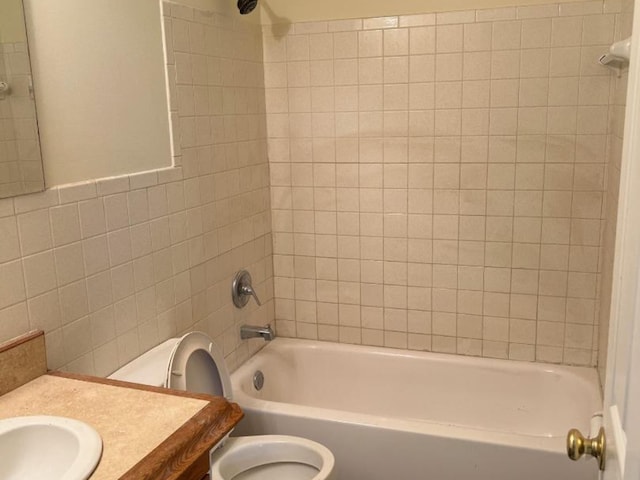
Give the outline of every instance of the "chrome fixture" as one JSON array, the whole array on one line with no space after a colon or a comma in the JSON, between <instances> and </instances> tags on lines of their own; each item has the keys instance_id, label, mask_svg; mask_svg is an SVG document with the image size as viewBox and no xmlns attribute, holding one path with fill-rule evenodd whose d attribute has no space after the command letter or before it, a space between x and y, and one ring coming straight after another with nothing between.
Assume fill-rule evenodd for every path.
<instances>
[{"instance_id":1,"label":"chrome fixture","mask_svg":"<svg viewBox=\"0 0 640 480\"><path fill-rule=\"evenodd\" d=\"M243 308L248 302L251 295L255 300L260 307L261 303L255 291L252 286L252 278L248 271L242 270L237 272L232 283L232 297L234 305L238 308Z\"/></svg>"},{"instance_id":2,"label":"chrome fixture","mask_svg":"<svg viewBox=\"0 0 640 480\"><path fill-rule=\"evenodd\" d=\"M609 68L617 73L618 79L621 75L621 70L629 65L632 40L632 36L625 39L614 43L610 47L608 52L600 56L599 61L600 64Z\"/></svg>"},{"instance_id":3,"label":"chrome fixture","mask_svg":"<svg viewBox=\"0 0 640 480\"><path fill-rule=\"evenodd\" d=\"M262 371L258 370L254 374L253 378L253 382L254 388L258 391L259 391L263 388L264 384L264 375Z\"/></svg>"},{"instance_id":4,"label":"chrome fixture","mask_svg":"<svg viewBox=\"0 0 640 480\"><path fill-rule=\"evenodd\" d=\"M260 326L244 325L240 327L241 339L262 338L266 341L272 341L275 337L275 333L270 325L262 327Z\"/></svg>"}]
</instances>

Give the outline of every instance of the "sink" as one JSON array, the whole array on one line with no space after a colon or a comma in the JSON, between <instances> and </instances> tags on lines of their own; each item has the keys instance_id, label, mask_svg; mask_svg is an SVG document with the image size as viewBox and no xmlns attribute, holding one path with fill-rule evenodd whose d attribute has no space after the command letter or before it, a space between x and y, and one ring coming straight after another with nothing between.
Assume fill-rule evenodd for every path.
<instances>
[{"instance_id":1,"label":"sink","mask_svg":"<svg viewBox=\"0 0 640 480\"><path fill-rule=\"evenodd\" d=\"M74 419L52 416L26 416L0 420L0 478L4 480L86 480L98 465L102 451L102 438L91 426Z\"/></svg>"}]
</instances>

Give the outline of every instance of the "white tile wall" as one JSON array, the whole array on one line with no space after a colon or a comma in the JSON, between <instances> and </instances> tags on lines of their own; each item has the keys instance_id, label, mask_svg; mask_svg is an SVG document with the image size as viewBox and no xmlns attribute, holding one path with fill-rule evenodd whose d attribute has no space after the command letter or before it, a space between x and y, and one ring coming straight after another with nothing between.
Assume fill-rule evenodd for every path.
<instances>
[{"instance_id":1,"label":"white tile wall","mask_svg":"<svg viewBox=\"0 0 640 480\"><path fill-rule=\"evenodd\" d=\"M603 227L600 256L600 269L602 273L599 284L600 298L599 321L600 321L598 367L601 381L603 385L606 371L612 276L616 231L616 224L622 153L622 146L628 75L628 71L622 71L619 77L613 73L609 97L609 121L607 155L607 164L605 181L606 191L604 213L606 221ZM628 0L623 0L618 8L618 2L612 1L605 1L605 9L619 8L620 13L616 15L615 30L615 40L624 39L631 35L634 3Z\"/></svg>"},{"instance_id":2,"label":"white tile wall","mask_svg":"<svg viewBox=\"0 0 640 480\"><path fill-rule=\"evenodd\" d=\"M612 202L602 211L604 195L612 196L618 184L610 163L619 156L624 83L617 83L592 60L628 26L628 9L614 2L589 1L580 3L326 22L292 25L285 36L275 36L222 14L165 3L163 9L175 168L67 186L0 202L0 275L0 307L0 341L37 327L46 330L50 367L104 375L168 337L197 328L207 331L222 345L232 368L260 346L238 340L239 324L265 323L276 317L280 335L495 357L583 364L596 362L601 313L599 275L611 254L611 221L603 228L603 211L610 217ZM265 306L240 313L232 307L228 294L230 278L239 267L250 268ZM609 88L617 93L607 102Z\"/></svg>"},{"instance_id":3,"label":"white tile wall","mask_svg":"<svg viewBox=\"0 0 640 480\"><path fill-rule=\"evenodd\" d=\"M264 30L265 81L273 216L276 316L280 335L502 358L595 365L597 359L599 271L611 74L595 62L612 41L619 8L599 1L568 5L563 4L292 25L283 37Z\"/></svg>"},{"instance_id":4,"label":"white tile wall","mask_svg":"<svg viewBox=\"0 0 640 480\"><path fill-rule=\"evenodd\" d=\"M176 167L63 187L0 202L0 343L36 327L45 330L49 368L105 375L169 337L196 329L206 331L220 344L232 369L262 344L239 340L239 326L244 323L268 324L274 317L268 177L260 31L215 12L205 12L167 3L163 7ZM232 306L229 291L234 272L242 268L249 268L264 307L251 303L241 313Z\"/></svg>"}]
</instances>

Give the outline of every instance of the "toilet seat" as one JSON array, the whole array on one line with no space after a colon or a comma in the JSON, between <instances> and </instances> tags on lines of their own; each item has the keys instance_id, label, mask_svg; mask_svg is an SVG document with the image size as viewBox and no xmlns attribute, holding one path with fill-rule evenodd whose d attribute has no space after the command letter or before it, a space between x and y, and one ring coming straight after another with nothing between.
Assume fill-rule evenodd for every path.
<instances>
[{"instance_id":1,"label":"toilet seat","mask_svg":"<svg viewBox=\"0 0 640 480\"><path fill-rule=\"evenodd\" d=\"M173 389L219 396L224 396L227 400L232 401L233 396L230 376L222 352L212 340L205 334L201 332L192 332L185 335L177 341L170 355L166 375L165 386Z\"/></svg>"},{"instance_id":2,"label":"toilet seat","mask_svg":"<svg viewBox=\"0 0 640 480\"><path fill-rule=\"evenodd\" d=\"M238 478L245 480L259 479L298 480L322 480L329 479L334 467L335 460L331 452L321 444L304 438L280 435L263 435L246 437L230 438L224 446L211 454L211 480L230 480Z\"/></svg>"},{"instance_id":3,"label":"toilet seat","mask_svg":"<svg viewBox=\"0 0 640 480\"><path fill-rule=\"evenodd\" d=\"M332 453L322 445L304 438L275 435L241 437L229 438L228 434L210 451L211 480L330 480L335 463ZM199 332L192 332L179 339L171 339L144 354L110 376L110 378L159 386L185 391L225 397L229 402L233 399L231 380L222 352L206 334Z\"/></svg>"}]
</instances>

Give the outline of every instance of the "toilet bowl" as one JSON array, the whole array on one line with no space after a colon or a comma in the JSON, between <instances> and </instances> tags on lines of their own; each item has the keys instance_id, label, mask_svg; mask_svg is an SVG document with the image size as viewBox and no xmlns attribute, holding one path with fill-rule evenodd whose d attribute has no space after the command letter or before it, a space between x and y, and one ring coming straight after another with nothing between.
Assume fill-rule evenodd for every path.
<instances>
[{"instance_id":1,"label":"toilet bowl","mask_svg":"<svg viewBox=\"0 0 640 480\"><path fill-rule=\"evenodd\" d=\"M276 435L265 435L231 438L225 438L212 449L210 455L210 480L330 480L334 467L334 457L326 447L310 440L299 437ZM223 396L231 402L233 396L230 378L222 353L215 343L204 333L192 332L182 337L169 340L142 355L112 374L109 378L113 379L198 393Z\"/></svg>"},{"instance_id":2,"label":"toilet bowl","mask_svg":"<svg viewBox=\"0 0 640 480\"><path fill-rule=\"evenodd\" d=\"M297 437L277 435L230 438L222 448L211 452L211 479L228 480L300 480L329 479L334 465L333 455L327 448L313 441Z\"/></svg>"}]
</instances>

